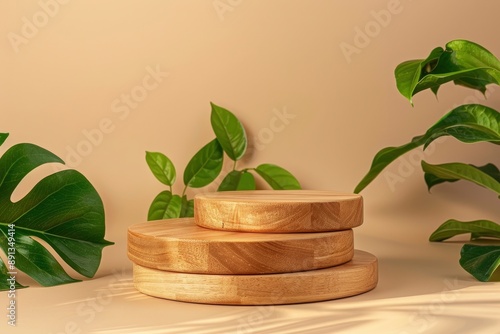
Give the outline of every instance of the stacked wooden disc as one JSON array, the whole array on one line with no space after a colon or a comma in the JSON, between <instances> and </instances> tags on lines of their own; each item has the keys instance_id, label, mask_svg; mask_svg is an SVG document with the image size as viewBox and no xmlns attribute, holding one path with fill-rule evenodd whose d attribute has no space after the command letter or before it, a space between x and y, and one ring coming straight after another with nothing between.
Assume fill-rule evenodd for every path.
<instances>
[{"instance_id":1,"label":"stacked wooden disc","mask_svg":"<svg viewBox=\"0 0 500 334\"><path fill-rule=\"evenodd\" d=\"M292 191L254 191L220 192L195 196L195 217L146 222L133 225L128 229L128 255L133 264L135 288L146 294L174 300L200 303L249 305L286 304L328 300L355 295L371 290L377 285L377 258L369 253L354 249L353 228L363 224L363 204L361 196L320 191Z\"/></svg>"}]
</instances>

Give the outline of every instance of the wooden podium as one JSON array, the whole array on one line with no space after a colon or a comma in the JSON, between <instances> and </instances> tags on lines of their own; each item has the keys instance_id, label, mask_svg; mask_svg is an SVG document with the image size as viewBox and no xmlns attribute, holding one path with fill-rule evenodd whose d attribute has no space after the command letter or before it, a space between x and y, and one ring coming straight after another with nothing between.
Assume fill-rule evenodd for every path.
<instances>
[{"instance_id":1,"label":"wooden podium","mask_svg":"<svg viewBox=\"0 0 500 334\"><path fill-rule=\"evenodd\" d=\"M346 297L369 291L376 286L378 277L376 257L364 251L354 250L353 228L363 223L363 202L361 196L323 191L296 190L292 191L248 191L211 193L195 196L195 217L145 222L130 226L128 230L128 257L133 262L134 274L134 285L139 291L152 296L181 301L215 304L254 305L285 304L320 301Z\"/></svg>"}]
</instances>

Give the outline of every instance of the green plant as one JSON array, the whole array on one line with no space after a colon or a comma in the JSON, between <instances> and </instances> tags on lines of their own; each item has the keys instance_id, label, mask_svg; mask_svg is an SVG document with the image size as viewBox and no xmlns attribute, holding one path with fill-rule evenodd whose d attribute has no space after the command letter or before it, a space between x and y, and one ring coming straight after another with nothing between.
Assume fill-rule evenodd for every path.
<instances>
[{"instance_id":1,"label":"green plant","mask_svg":"<svg viewBox=\"0 0 500 334\"><path fill-rule=\"evenodd\" d=\"M482 46L465 40L455 40L447 43L446 48L436 47L426 59L406 61L397 66L395 74L398 91L413 104L412 97L419 92L429 88L436 95L441 85L451 81L458 85L478 90L484 94L488 84L500 85L500 61ZM488 142L496 145L500 145L500 112L480 104L460 105L445 115L424 134L414 138L407 144L397 147L387 147L378 152L374 158L369 171L356 187L355 192L359 193L388 165L402 155L422 145L424 150L436 139L443 136L451 136L464 143ZM422 161L425 181L429 190L434 186L446 182L455 182L461 180L467 180L490 190L498 196L500 195L500 173L497 167L490 163L483 166L477 166L461 163L450 163L435 165ZM460 262L461 266L479 280L488 281L500 264L500 246L463 245ZM471 233L471 240L488 237L500 239L500 225L491 221L485 220L462 222L455 220L447 220L430 236L430 241L441 241L459 234Z\"/></svg>"},{"instance_id":2,"label":"green plant","mask_svg":"<svg viewBox=\"0 0 500 334\"><path fill-rule=\"evenodd\" d=\"M24 177L35 168L46 163L65 163L51 152L32 144L22 143L10 147L0 158L0 246L7 259L7 264L0 259L0 290L9 290L13 282L17 288L24 287L14 279L10 280L17 269L24 272L43 286L51 286L79 281L69 276L51 253L33 237L43 240L72 268L80 274L90 278L94 276L100 264L102 249L114 243L104 240L105 229L103 204L97 192L86 178L76 170L65 170L49 175L36 184L26 196L15 202L11 201L12 194ZM0 146L7 139L8 133L0 133Z\"/></svg>"},{"instance_id":3,"label":"green plant","mask_svg":"<svg viewBox=\"0 0 500 334\"><path fill-rule=\"evenodd\" d=\"M292 174L283 168L273 164L262 164L254 168L237 169L237 163L245 154L248 144L245 130L243 126L233 113L223 108L211 103L211 125L216 137L197 152L187 164L183 176L184 188L181 195L173 194L172 187L176 179L176 170L170 159L164 154L157 152L146 152L146 161L154 176L162 183L168 186L168 190L160 192L154 199L149 209L148 220L154 220L183 217L192 217L194 212L194 199L188 199L186 193L187 188L200 188L208 185L217 179L223 167L224 152L233 162L231 171L227 173L218 187L218 191L241 190L256 190L255 176L250 172L255 172L275 190L290 189L301 189L300 184Z\"/></svg>"}]
</instances>

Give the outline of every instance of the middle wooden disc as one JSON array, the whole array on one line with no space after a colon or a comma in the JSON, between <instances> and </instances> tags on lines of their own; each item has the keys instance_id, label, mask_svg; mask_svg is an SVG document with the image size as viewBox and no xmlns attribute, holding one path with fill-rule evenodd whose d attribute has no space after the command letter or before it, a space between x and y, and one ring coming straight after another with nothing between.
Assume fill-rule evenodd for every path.
<instances>
[{"instance_id":1,"label":"middle wooden disc","mask_svg":"<svg viewBox=\"0 0 500 334\"><path fill-rule=\"evenodd\" d=\"M234 232L211 230L197 226L192 218L181 218L140 223L130 226L128 230L128 256L131 261L144 267L168 271L205 274L264 274L298 272L330 267L342 264L351 260L354 254L353 233L351 229L335 232L279 234Z\"/></svg>"}]
</instances>

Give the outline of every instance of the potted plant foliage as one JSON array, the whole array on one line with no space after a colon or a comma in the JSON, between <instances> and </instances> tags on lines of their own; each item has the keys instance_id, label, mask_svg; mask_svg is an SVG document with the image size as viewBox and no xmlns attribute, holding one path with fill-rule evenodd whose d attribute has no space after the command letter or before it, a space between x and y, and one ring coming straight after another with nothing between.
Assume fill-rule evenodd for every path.
<instances>
[{"instance_id":1,"label":"potted plant foliage","mask_svg":"<svg viewBox=\"0 0 500 334\"><path fill-rule=\"evenodd\" d=\"M432 50L427 58L403 62L394 69L398 91L413 104L412 99L416 93L429 89L436 95L441 85L450 82L486 93L487 84L500 84L500 61L490 52L478 44L463 40L455 40L446 44L445 49L438 47ZM356 187L355 192L358 193L371 183L384 168L403 154L422 146L424 150L435 140L443 136L450 136L466 144L485 142L491 143L491 153L498 152L500 141L500 113L492 108L479 104L466 104L457 107L447 113L423 134L415 137L409 143L396 147L388 147L381 150L375 156L369 171ZM463 180L474 183L491 191L496 196L500 196L500 173L498 167L491 163L487 163L481 166L458 162L439 164L432 164L422 161L421 165L424 172L424 178L429 190L436 185ZM500 245L487 245L465 244L461 251L460 265L480 281L489 281L500 264ZM500 239L500 225L490 220L482 219L467 222L451 219L443 223L430 237L430 241L442 241L459 234L470 233L472 241L483 238Z\"/></svg>"},{"instance_id":2,"label":"potted plant foliage","mask_svg":"<svg viewBox=\"0 0 500 334\"><path fill-rule=\"evenodd\" d=\"M214 139L200 149L191 159L185 168L183 175L184 188L181 194L173 194L172 187L176 179L176 169L171 160L161 152L146 152L146 161L155 178L169 188L161 192L156 196L150 206L148 213L148 220L154 220L185 217L193 217L194 211L194 199L188 199L186 193L187 188L199 188L207 186L217 179L222 170L224 159L224 153L232 162L232 168L224 177L217 190L221 191L242 190L256 190L256 184L254 174L258 175L275 190L296 189L301 189L300 183L291 173L278 165L266 163L255 167L237 168L238 161L242 159L247 150L248 142L244 127L233 113L224 108L211 103L211 125L215 135Z\"/></svg>"}]
</instances>

